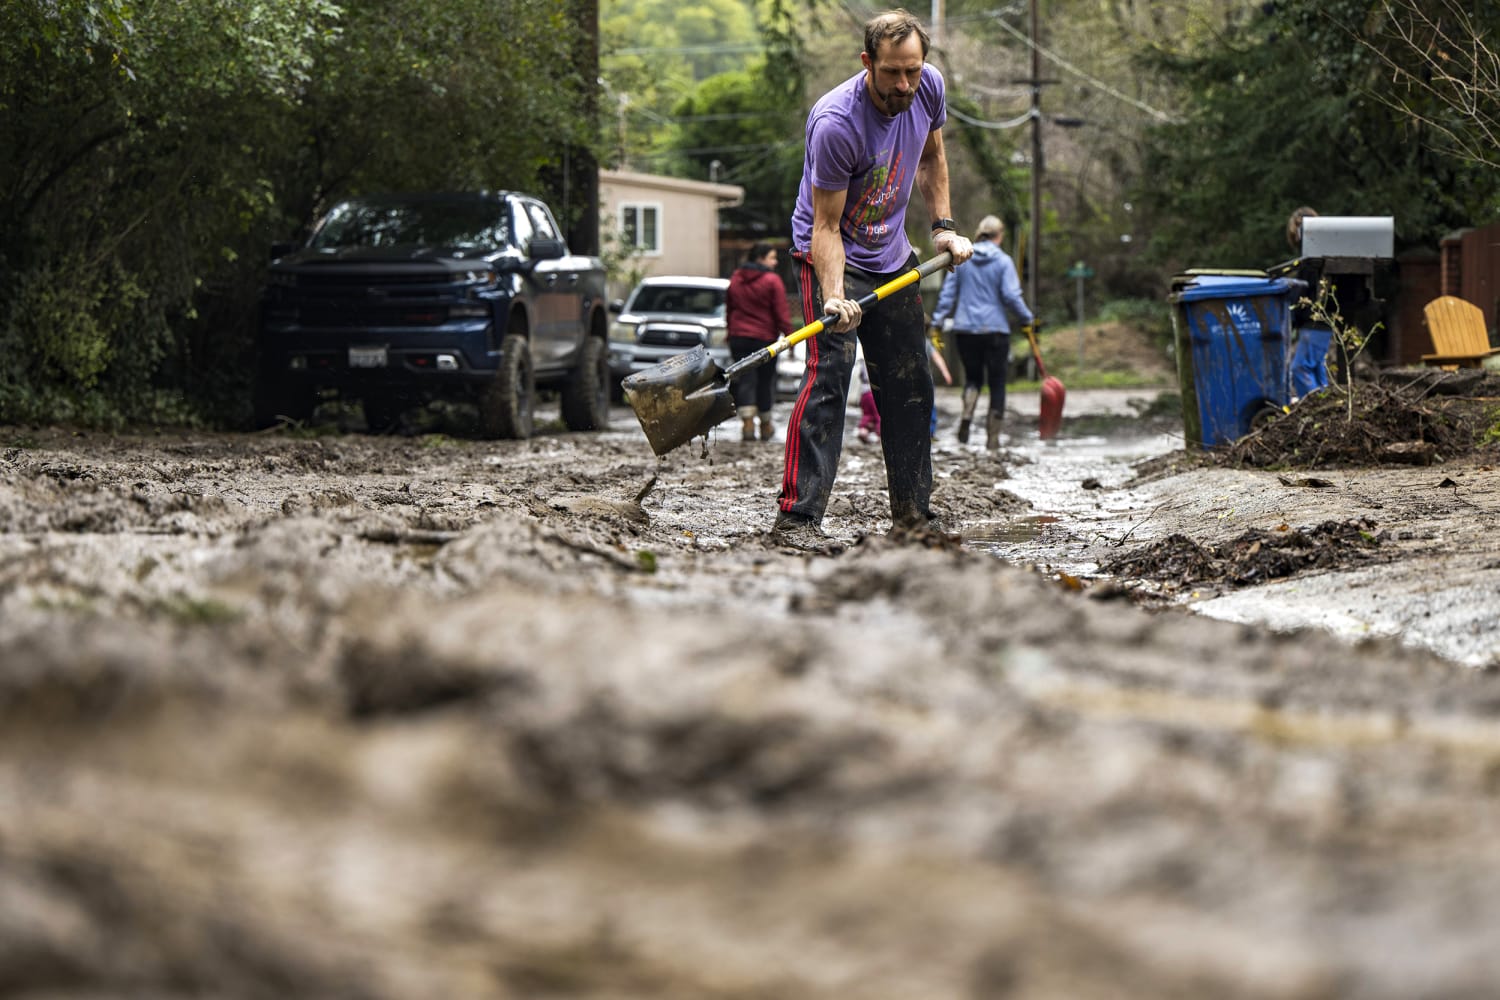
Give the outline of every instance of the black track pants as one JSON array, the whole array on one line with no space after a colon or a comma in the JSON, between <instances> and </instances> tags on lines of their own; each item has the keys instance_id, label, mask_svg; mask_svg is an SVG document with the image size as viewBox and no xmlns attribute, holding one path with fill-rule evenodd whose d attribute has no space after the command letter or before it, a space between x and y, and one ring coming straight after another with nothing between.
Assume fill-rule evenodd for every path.
<instances>
[{"instance_id":1,"label":"black track pants","mask_svg":"<svg viewBox=\"0 0 1500 1000\"><path fill-rule=\"evenodd\" d=\"M1010 333L974 333L954 330L958 352L964 369L965 388L982 388L987 385L989 392L989 413L1004 414L1006 381L1010 350Z\"/></svg>"},{"instance_id":2,"label":"black track pants","mask_svg":"<svg viewBox=\"0 0 1500 1000\"><path fill-rule=\"evenodd\" d=\"M774 407L776 367L774 361L760 365L735 377L732 387L732 396L737 407L755 406L761 414L769 414ZM733 361L738 361L768 346L772 342L745 337L729 336L728 343Z\"/></svg>"},{"instance_id":3,"label":"black track pants","mask_svg":"<svg viewBox=\"0 0 1500 1000\"><path fill-rule=\"evenodd\" d=\"M866 310L857 330L838 334L825 330L808 341L808 359L803 381L789 421L779 510L820 524L830 498L841 452L849 387L856 358L856 334L862 347L881 424L881 438L893 524L910 524L928 516L932 481L930 422L933 411L933 387L926 354L924 311L915 282ZM812 319L822 315L823 295L812 267L803 254L795 254L803 315ZM851 268L845 270L845 294L857 299L918 265L914 254L907 265L895 273L878 275Z\"/></svg>"}]
</instances>

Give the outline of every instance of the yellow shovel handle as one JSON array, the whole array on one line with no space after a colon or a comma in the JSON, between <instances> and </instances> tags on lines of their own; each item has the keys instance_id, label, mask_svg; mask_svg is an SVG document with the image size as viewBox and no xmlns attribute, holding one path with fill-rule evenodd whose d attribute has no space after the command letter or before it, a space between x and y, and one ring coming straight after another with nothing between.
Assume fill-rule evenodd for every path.
<instances>
[{"instance_id":1,"label":"yellow shovel handle","mask_svg":"<svg viewBox=\"0 0 1500 1000\"><path fill-rule=\"evenodd\" d=\"M951 264L952 256L950 252L945 251L881 286L859 299L857 304L864 310L913 283ZM832 318L831 314L812 322L793 332L780 338L765 349L772 358L781 352L821 332L826 328L825 320Z\"/></svg>"}]
</instances>

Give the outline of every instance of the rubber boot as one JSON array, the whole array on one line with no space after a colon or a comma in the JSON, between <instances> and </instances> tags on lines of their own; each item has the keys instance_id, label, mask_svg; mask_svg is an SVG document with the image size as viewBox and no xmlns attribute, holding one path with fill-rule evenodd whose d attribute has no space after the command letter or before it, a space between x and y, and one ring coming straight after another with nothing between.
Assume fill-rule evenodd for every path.
<instances>
[{"instance_id":1,"label":"rubber boot","mask_svg":"<svg viewBox=\"0 0 1500 1000\"><path fill-rule=\"evenodd\" d=\"M986 448L991 451L998 450L1003 419L1003 413L989 412L986 425L987 435Z\"/></svg>"},{"instance_id":2,"label":"rubber boot","mask_svg":"<svg viewBox=\"0 0 1500 1000\"><path fill-rule=\"evenodd\" d=\"M765 412L760 415L759 420L759 432L760 440L765 441L770 441L774 436L775 430L772 418L769 412Z\"/></svg>"},{"instance_id":3,"label":"rubber boot","mask_svg":"<svg viewBox=\"0 0 1500 1000\"><path fill-rule=\"evenodd\" d=\"M742 421L742 441L751 442L756 440L755 416L757 411L754 406L739 407L738 413Z\"/></svg>"},{"instance_id":4,"label":"rubber boot","mask_svg":"<svg viewBox=\"0 0 1500 1000\"><path fill-rule=\"evenodd\" d=\"M960 444L967 444L969 440L973 414L976 407L980 392L979 387L964 387L962 398L962 409L957 438Z\"/></svg>"}]
</instances>

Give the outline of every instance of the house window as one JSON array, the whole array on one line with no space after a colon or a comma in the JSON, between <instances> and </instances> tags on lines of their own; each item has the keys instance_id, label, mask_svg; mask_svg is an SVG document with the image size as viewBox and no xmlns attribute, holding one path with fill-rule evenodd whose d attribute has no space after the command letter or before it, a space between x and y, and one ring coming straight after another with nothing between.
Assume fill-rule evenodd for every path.
<instances>
[{"instance_id":1,"label":"house window","mask_svg":"<svg viewBox=\"0 0 1500 1000\"><path fill-rule=\"evenodd\" d=\"M625 247L649 254L657 254L661 251L660 234L660 224L661 206L657 204L622 204L620 208L620 229Z\"/></svg>"}]
</instances>

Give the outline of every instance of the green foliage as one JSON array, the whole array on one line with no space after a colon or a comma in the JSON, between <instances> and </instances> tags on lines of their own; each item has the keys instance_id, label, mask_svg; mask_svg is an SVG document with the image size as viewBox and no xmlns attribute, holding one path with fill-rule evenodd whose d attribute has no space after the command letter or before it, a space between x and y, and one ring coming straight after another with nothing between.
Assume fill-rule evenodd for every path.
<instances>
[{"instance_id":1,"label":"green foliage","mask_svg":"<svg viewBox=\"0 0 1500 1000\"><path fill-rule=\"evenodd\" d=\"M179 594L152 601L148 608L151 613L181 626L219 626L234 623L243 617L243 611L215 598L202 598Z\"/></svg>"},{"instance_id":2,"label":"green foliage","mask_svg":"<svg viewBox=\"0 0 1500 1000\"><path fill-rule=\"evenodd\" d=\"M579 62L577 18L592 16L586 0L371 0L355 5L322 0L20 0L0 6L0 343L9 361L0 374L0 421L63 419L99 424L234 420L245 403L256 300L270 243L309 225L337 196L376 189L512 187L550 194L543 184L574 150L585 157L595 142L593 68Z\"/></svg>"},{"instance_id":3,"label":"green foliage","mask_svg":"<svg viewBox=\"0 0 1500 1000\"><path fill-rule=\"evenodd\" d=\"M1294 255L1283 237L1285 219L1294 207L1308 203L1324 214L1394 215L1402 242L1431 244L1450 227L1467 223L1493 205L1500 186L1493 172L1480 171L1442 152L1391 103L1389 75L1363 36L1363 25L1379 12L1376 0L1286 0L1225 35L1217 45L1191 56L1157 50L1145 64L1179 82L1187 103L1182 119L1147 131L1143 187L1136 200L1148 208L1153 258L1177 266L1264 267Z\"/></svg>"},{"instance_id":4,"label":"green foliage","mask_svg":"<svg viewBox=\"0 0 1500 1000\"><path fill-rule=\"evenodd\" d=\"M1169 304L1163 300L1152 298L1129 298L1108 301L1099 308L1098 318L1101 322L1127 324L1145 332L1153 345L1167 351L1174 341L1171 310Z\"/></svg>"},{"instance_id":5,"label":"green foliage","mask_svg":"<svg viewBox=\"0 0 1500 1000\"><path fill-rule=\"evenodd\" d=\"M700 82L719 74L740 72L763 56L756 5L734 0L605 0L600 19L601 74L605 82L605 102L602 108L611 163L635 169L707 177L707 160L691 175L679 153L677 104L691 99Z\"/></svg>"},{"instance_id":6,"label":"green foliage","mask_svg":"<svg viewBox=\"0 0 1500 1000\"><path fill-rule=\"evenodd\" d=\"M1500 407L1490 407L1485 414L1487 425L1480 436L1478 442L1478 446L1484 447L1500 443Z\"/></svg>"},{"instance_id":7,"label":"green foliage","mask_svg":"<svg viewBox=\"0 0 1500 1000\"><path fill-rule=\"evenodd\" d=\"M985 214L992 211L1001 218L1011 234L1021 232L1030 207L1023 207L1029 184L1029 171L1014 165L1011 160L1019 133L967 127L958 119L951 117L945 131L949 143L955 139L970 165L988 186L992 207ZM974 101L955 88L949 96L950 106L969 117L984 119L984 114ZM960 221L961 228L966 229L978 219ZM951 160L956 154L950 148L948 154Z\"/></svg>"},{"instance_id":8,"label":"green foliage","mask_svg":"<svg viewBox=\"0 0 1500 1000\"><path fill-rule=\"evenodd\" d=\"M827 0L183 0L15 0L0 5L0 351L0 421L232 422L245 406L255 305L270 243L306 228L339 196L385 189L515 188L544 194L568 221L584 213L558 182L575 164L625 155L631 167L705 178L716 159L720 178L747 188L738 223L775 233L787 220L798 177L806 75L830 70L830 47L856 38L846 14ZM1100 275L1090 294L1146 294L1152 279L1183 265L1265 266L1291 255L1281 235L1287 212L1305 202L1328 214L1393 214L1401 242L1431 244L1449 228L1489 219L1500 200L1500 175L1465 160L1464 130L1492 123L1494 102L1482 75L1462 72L1458 96L1422 89L1424 58L1483 59L1500 15L1480 4L1467 15L1478 34L1443 48L1413 25L1415 0L1179 0L1145 5L1062 0L1044 6L1044 41L1073 61L1046 65L1048 112L1078 114L1090 124L1069 134L1049 130L1043 228L1043 301L1063 295L1060 262L1086 258ZM1020 11L974 0L948 0L943 60L968 48L971 62L946 65L956 109L981 92L1002 103L1025 56ZM1029 167L1016 159L1024 133L949 128L949 159L961 164L955 204L998 211L1019 236ZM1141 109L1123 97L1164 108L1173 116L1142 131ZM592 18L600 20L599 70L591 64ZM964 89L983 67L990 91ZM635 266L626 254L615 255L621 274Z\"/></svg>"},{"instance_id":9,"label":"green foliage","mask_svg":"<svg viewBox=\"0 0 1500 1000\"><path fill-rule=\"evenodd\" d=\"M707 176L714 160L720 164L719 180L745 187L745 201L735 213L751 226L777 234L787 231L801 175L803 113L799 107L767 102L766 95L775 89L764 62L758 62L749 69L721 74L708 78L673 109L680 123L674 145L691 176Z\"/></svg>"}]
</instances>

